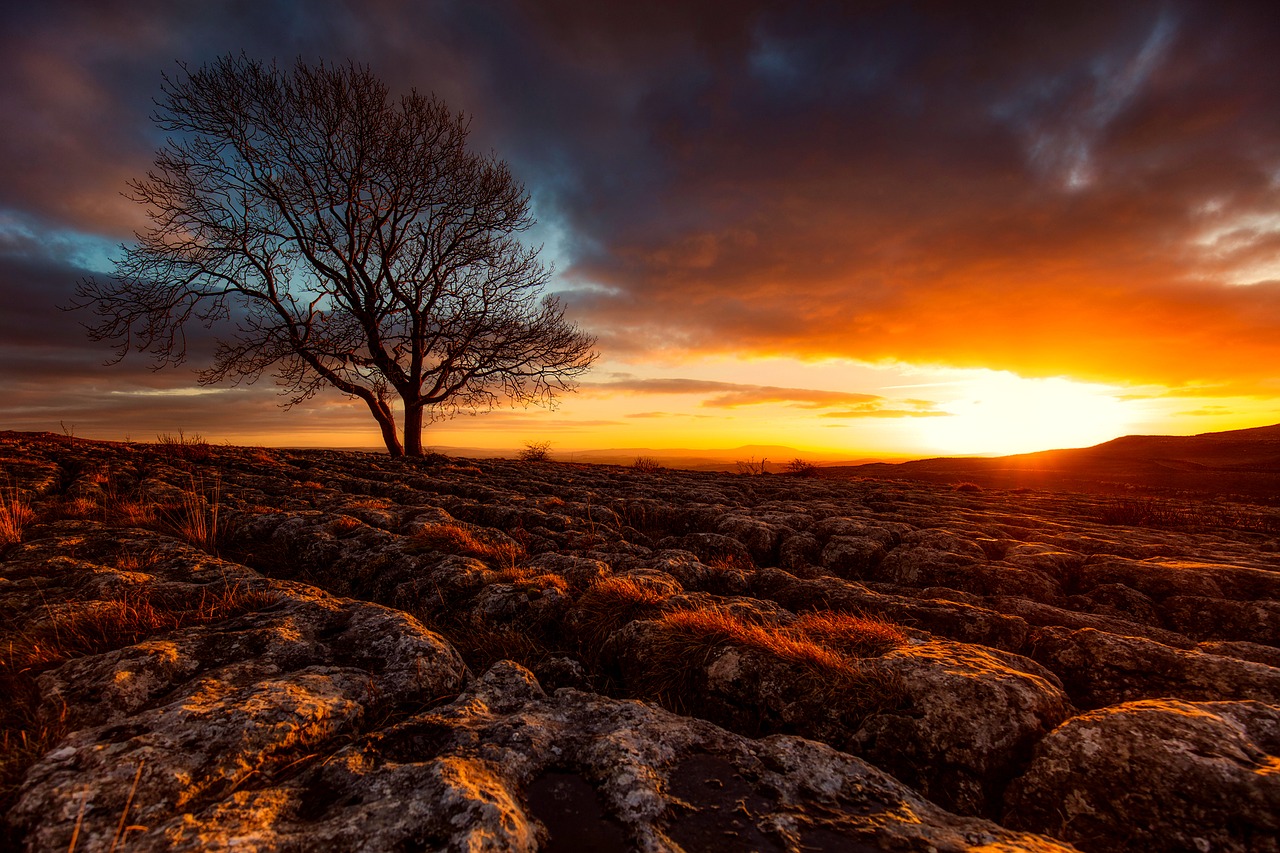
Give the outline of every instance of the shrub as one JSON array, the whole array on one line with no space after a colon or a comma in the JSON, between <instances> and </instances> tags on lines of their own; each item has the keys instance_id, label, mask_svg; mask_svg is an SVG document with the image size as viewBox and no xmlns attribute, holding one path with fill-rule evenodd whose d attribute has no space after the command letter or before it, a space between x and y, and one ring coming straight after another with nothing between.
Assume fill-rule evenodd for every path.
<instances>
[{"instance_id":1,"label":"shrub","mask_svg":"<svg viewBox=\"0 0 1280 853\"><path fill-rule=\"evenodd\" d=\"M738 473L749 475L760 475L768 473L767 466L768 463L767 458L763 458L757 462L754 456L748 460L735 462L735 466Z\"/></svg>"},{"instance_id":2,"label":"shrub","mask_svg":"<svg viewBox=\"0 0 1280 853\"><path fill-rule=\"evenodd\" d=\"M805 477L816 477L818 474L818 467L813 463L800 458L795 458L785 466L786 472L794 476Z\"/></svg>"},{"instance_id":3,"label":"shrub","mask_svg":"<svg viewBox=\"0 0 1280 853\"><path fill-rule=\"evenodd\" d=\"M958 483L953 486L953 491L960 492L968 492L972 493L977 492L982 492L983 488L975 483L966 481Z\"/></svg>"},{"instance_id":4,"label":"shrub","mask_svg":"<svg viewBox=\"0 0 1280 853\"><path fill-rule=\"evenodd\" d=\"M664 471L663 467L657 460L652 457L644 456L637 456L634 461L631 467L638 472L648 474L654 474Z\"/></svg>"},{"instance_id":5,"label":"shrub","mask_svg":"<svg viewBox=\"0 0 1280 853\"><path fill-rule=\"evenodd\" d=\"M517 459L524 462L543 462L550 461L550 452L551 442L547 441L532 442L526 442L524 447L517 455Z\"/></svg>"}]
</instances>

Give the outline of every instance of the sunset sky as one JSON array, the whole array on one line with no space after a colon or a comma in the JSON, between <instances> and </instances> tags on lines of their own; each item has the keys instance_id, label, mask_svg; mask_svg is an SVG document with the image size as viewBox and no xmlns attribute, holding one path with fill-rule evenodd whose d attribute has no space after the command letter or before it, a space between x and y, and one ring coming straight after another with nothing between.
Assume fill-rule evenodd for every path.
<instances>
[{"instance_id":1,"label":"sunset sky","mask_svg":"<svg viewBox=\"0 0 1280 853\"><path fill-rule=\"evenodd\" d=\"M121 196L127 179L145 174L161 138L149 119L163 73L243 50L249 57L366 62L396 90L432 91L473 116L472 143L507 160L532 195L543 252L571 318L599 338L600 361L557 409L504 409L429 426L427 445L508 448L547 439L556 451L628 447L724 448L771 443L845 458L1012 452L1092 444L1128 433L1194 433L1280 423L1280 16L1265 3L755 3L743 1L624 4L537 0L160 2L4 3L0 37L0 429L71 431L85 437L149 441L180 429L215 441L286 446L380 446L366 407L333 392L286 412L268 379L251 388L199 387L190 368L155 371L137 355L104 367L109 350L86 339L79 315L58 311L81 276L109 271L118 245L146 224L141 209ZM191 369L210 352L211 334L193 328Z\"/></svg>"}]
</instances>

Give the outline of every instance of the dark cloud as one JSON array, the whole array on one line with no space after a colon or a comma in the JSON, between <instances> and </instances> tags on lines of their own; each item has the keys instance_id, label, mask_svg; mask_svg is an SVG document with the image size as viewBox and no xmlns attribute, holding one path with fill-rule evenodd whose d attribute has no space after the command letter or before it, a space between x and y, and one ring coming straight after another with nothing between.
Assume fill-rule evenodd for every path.
<instances>
[{"instance_id":1,"label":"dark cloud","mask_svg":"<svg viewBox=\"0 0 1280 853\"><path fill-rule=\"evenodd\" d=\"M571 310L616 358L711 353L850 358L1161 384L1224 393L1269 387L1280 352L1280 65L1273 60L1280 20L1265 4L1189 2L1054 3L758 3L615 4L570 0L303 2L292 0L199 4L107 1L6 4L0 15L0 288L0 381L154 388L190 385L189 371L154 374L132 357L106 375L98 364L107 353L86 341L74 318L55 311L77 277L146 220L119 192L144 171L159 140L148 119L163 71L243 50L250 56L367 61L397 89L430 89L474 114L473 140L513 162L555 234ZM777 401L847 417L928 411L871 397L796 389L685 387L721 408ZM254 388L237 405L275 407L271 388Z\"/></svg>"}]
</instances>

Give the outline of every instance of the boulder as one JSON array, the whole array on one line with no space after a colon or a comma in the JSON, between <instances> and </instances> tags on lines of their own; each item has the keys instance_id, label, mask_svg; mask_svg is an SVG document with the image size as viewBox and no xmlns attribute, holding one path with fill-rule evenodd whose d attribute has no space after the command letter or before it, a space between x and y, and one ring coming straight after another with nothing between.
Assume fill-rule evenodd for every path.
<instances>
[{"instance_id":1,"label":"boulder","mask_svg":"<svg viewBox=\"0 0 1280 853\"><path fill-rule=\"evenodd\" d=\"M1047 833L1070 841L1089 853L1144 853L1155 849L1172 853L1276 853L1280 846L1280 707L1256 702L1187 702L1164 699L1120 704L1077 716L1050 733L1038 746L1027 770L1009 789L1005 819L1007 825Z\"/></svg>"},{"instance_id":2,"label":"boulder","mask_svg":"<svg viewBox=\"0 0 1280 853\"><path fill-rule=\"evenodd\" d=\"M1070 715L1072 708L1056 676L1031 660L1009 653L942 640L918 641L862 663L868 675L879 676L902 692L907 699L899 708L889 708L867 718L844 746L902 780L944 806L966 814L994 813L1003 786L1039 739Z\"/></svg>"}]
</instances>

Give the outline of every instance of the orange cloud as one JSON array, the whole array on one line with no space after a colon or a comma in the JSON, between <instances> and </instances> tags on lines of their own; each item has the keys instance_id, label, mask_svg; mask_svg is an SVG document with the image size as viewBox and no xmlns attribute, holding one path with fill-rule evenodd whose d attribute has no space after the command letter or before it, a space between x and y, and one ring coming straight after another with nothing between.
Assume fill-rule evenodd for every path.
<instances>
[{"instance_id":1,"label":"orange cloud","mask_svg":"<svg viewBox=\"0 0 1280 853\"><path fill-rule=\"evenodd\" d=\"M704 407L732 409L747 406L770 404L782 404L801 409L828 409L838 407L851 407L842 412L821 415L827 417L873 416L878 417L920 416L922 410L934 406L930 401L895 401L916 406L912 411L884 408L894 401L878 395L814 389L789 388L684 378L639 379L625 377L603 382L583 382L581 388L604 392L622 392L634 394L685 394L703 396L700 405ZM660 412L633 414L628 417L657 417L666 415Z\"/></svg>"}]
</instances>

